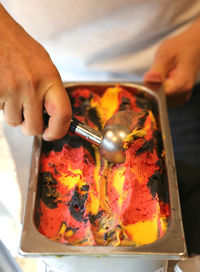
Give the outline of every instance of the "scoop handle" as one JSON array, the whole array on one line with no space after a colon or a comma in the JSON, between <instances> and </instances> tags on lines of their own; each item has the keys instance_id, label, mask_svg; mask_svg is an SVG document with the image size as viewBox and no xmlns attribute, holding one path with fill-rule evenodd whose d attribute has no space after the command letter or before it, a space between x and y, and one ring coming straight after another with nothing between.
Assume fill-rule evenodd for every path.
<instances>
[{"instance_id":1,"label":"scoop handle","mask_svg":"<svg viewBox=\"0 0 200 272\"><path fill-rule=\"evenodd\" d=\"M89 142L98 146L99 146L102 140L102 133L81 122L74 117L71 120L71 122L69 130L70 132L79 136Z\"/></svg>"}]
</instances>

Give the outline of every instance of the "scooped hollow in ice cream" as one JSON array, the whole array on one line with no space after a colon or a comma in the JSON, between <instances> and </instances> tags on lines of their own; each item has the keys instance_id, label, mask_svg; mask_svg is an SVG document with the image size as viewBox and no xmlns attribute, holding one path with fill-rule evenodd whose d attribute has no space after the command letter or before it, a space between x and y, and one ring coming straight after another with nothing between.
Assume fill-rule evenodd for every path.
<instances>
[{"instance_id":1,"label":"scooped hollow in ice cream","mask_svg":"<svg viewBox=\"0 0 200 272\"><path fill-rule=\"evenodd\" d=\"M107 161L101 156L97 147L90 144L76 136L68 135L60 141L53 143L43 142L43 146L40 165L38 203L36 209L36 223L39 231L48 238L63 243L74 245L99 245L104 246L108 245L115 246L132 245L137 246L152 243L163 236L167 228L169 213L169 205L163 197L164 193L164 176L163 149L161 143L161 137L154 114L148 106L143 104L144 98L137 94L137 89L135 95L118 85L111 88L107 88L101 96L92 89L78 88L69 93L74 114L76 118L99 130L103 129L107 120L113 116L117 111L132 110L141 114L133 130L123 142L126 149L126 161L121 164L114 164Z\"/></svg>"},{"instance_id":2,"label":"scooped hollow in ice cream","mask_svg":"<svg viewBox=\"0 0 200 272\"><path fill-rule=\"evenodd\" d=\"M128 142L130 142L130 135L132 135L134 130L136 134L136 131L137 127L139 118L143 118L141 117L146 113L141 111L141 112L130 110L123 110L125 111L120 111L115 114L107 121L103 130L101 143L99 148L100 152L106 160L116 163L123 163L125 160L126 156L125 151L128 147ZM138 132L137 135L139 135Z\"/></svg>"}]
</instances>

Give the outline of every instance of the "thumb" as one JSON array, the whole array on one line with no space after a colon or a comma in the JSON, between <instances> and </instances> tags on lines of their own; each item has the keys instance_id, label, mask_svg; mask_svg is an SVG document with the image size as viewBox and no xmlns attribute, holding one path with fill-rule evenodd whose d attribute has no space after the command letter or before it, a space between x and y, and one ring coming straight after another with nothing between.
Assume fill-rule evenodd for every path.
<instances>
[{"instance_id":1,"label":"thumb","mask_svg":"<svg viewBox=\"0 0 200 272\"><path fill-rule=\"evenodd\" d=\"M174 61L171 55L171 54L161 47L159 48L154 58L154 60L152 66L149 71L148 71L144 74L143 81L146 83L163 83L167 77L169 73Z\"/></svg>"},{"instance_id":2,"label":"thumb","mask_svg":"<svg viewBox=\"0 0 200 272\"><path fill-rule=\"evenodd\" d=\"M66 91L61 82L57 82L51 86L48 90L45 96L45 102L44 104L46 111L50 117L48 122L48 126L45 130L43 134L43 138L48 141L54 140L58 139L62 137L67 133L71 120L71 105Z\"/></svg>"},{"instance_id":3,"label":"thumb","mask_svg":"<svg viewBox=\"0 0 200 272\"><path fill-rule=\"evenodd\" d=\"M189 98L191 94L191 89L192 91L195 82L196 76L196 74L192 66L187 65L183 63L179 63L176 68L175 68L170 72L169 76L165 82L165 91L167 95L172 97L178 95L184 96L185 98ZM187 102L188 99L186 99Z\"/></svg>"}]
</instances>

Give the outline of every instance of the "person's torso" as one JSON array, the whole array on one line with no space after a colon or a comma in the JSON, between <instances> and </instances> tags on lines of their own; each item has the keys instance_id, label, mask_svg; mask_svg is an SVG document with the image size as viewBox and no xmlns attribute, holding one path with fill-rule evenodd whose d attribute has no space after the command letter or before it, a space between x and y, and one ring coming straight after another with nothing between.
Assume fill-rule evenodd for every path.
<instances>
[{"instance_id":1,"label":"person's torso","mask_svg":"<svg viewBox=\"0 0 200 272\"><path fill-rule=\"evenodd\" d=\"M32 36L38 40L46 47L56 64L61 67L71 69L76 66L104 71L117 72L123 72L141 74L148 68L152 60L155 51L160 41L178 29L187 25L199 15L200 11L200 0L194 0L109 0L104 1L92 0L62 0L54 1L44 0L20 1L20 6L18 0L5 0L5 6L11 14Z\"/></svg>"}]
</instances>

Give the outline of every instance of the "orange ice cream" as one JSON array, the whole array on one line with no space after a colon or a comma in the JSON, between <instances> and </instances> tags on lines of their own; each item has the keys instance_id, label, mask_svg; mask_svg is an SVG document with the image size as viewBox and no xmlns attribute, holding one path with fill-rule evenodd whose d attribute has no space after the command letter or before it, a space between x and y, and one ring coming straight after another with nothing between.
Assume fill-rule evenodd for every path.
<instances>
[{"instance_id":1,"label":"orange ice cream","mask_svg":"<svg viewBox=\"0 0 200 272\"><path fill-rule=\"evenodd\" d=\"M101 95L90 89L78 88L73 90L70 94L74 117L101 131L107 120L120 110L132 110L141 112L141 117L138 121L137 127L127 138L124 143L126 150L126 161L122 164L113 164L105 160L100 154L97 147L92 145L75 135L67 135L62 140L51 143L43 142L42 153L40 165L38 201L36 208L36 223L39 231L48 238L63 243L74 245L110 245L115 246L132 245L137 246L152 243L163 236L167 228L169 213L169 205L165 198L164 165L160 131L150 106L136 89L134 95L119 85L109 88Z\"/></svg>"}]
</instances>

